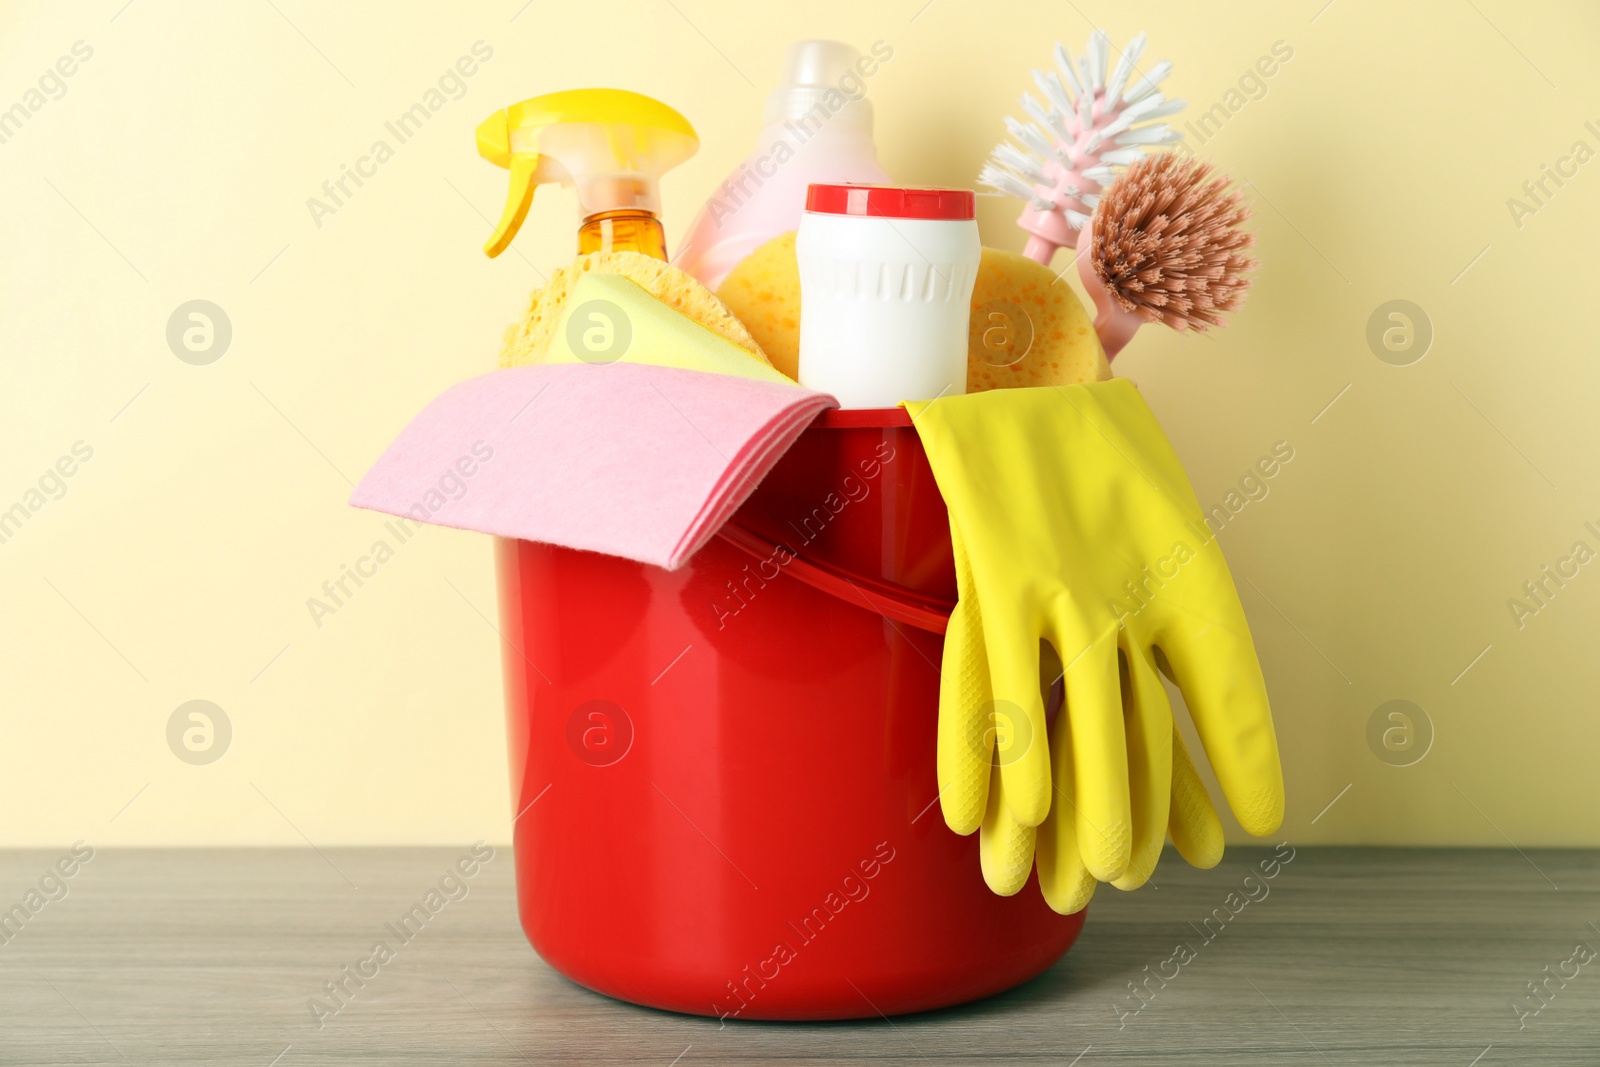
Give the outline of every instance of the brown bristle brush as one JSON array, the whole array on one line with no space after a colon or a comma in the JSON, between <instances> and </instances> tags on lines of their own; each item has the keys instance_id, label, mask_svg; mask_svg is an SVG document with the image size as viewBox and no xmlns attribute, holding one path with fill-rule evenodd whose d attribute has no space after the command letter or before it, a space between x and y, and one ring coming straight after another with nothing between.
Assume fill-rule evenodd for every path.
<instances>
[{"instance_id":1,"label":"brown bristle brush","mask_svg":"<svg viewBox=\"0 0 1600 1067\"><path fill-rule=\"evenodd\" d=\"M1241 194L1208 163L1170 153L1145 156L1120 175L1102 195L1089 226L1090 238L1079 254L1080 275L1098 310L1095 325L1108 359L1114 358L1143 322L1161 322L1181 331L1224 325L1223 313L1238 310L1258 262L1244 251L1255 243L1255 235L1240 228L1251 213Z\"/></svg>"}]
</instances>

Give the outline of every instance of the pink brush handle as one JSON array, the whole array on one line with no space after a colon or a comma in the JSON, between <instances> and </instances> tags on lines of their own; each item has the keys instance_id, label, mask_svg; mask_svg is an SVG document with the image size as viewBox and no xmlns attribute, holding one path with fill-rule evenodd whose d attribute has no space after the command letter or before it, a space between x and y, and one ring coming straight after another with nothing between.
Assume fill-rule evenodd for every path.
<instances>
[{"instance_id":1,"label":"pink brush handle","mask_svg":"<svg viewBox=\"0 0 1600 1067\"><path fill-rule=\"evenodd\" d=\"M1070 224L1061 210L1053 209L1040 210L1029 206L1022 212L1016 224L1029 235L1023 254L1029 258L1048 266L1058 248L1075 248L1078 241L1078 231ZM1043 186L1035 186L1035 192L1046 192Z\"/></svg>"},{"instance_id":2,"label":"pink brush handle","mask_svg":"<svg viewBox=\"0 0 1600 1067\"><path fill-rule=\"evenodd\" d=\"M1135 313L1124 311L1101 282L1091 266L1088 251L1092 246L1092 219L1079 235L1065 226L1065 221L1058 213L1030 211L1024 212L1018 223L1029 235L1023 255L1049 267L1056 251L1062 247L1077 247L1076 257L1081 279L1097 310L1094 326L1109 363L1124 348L1143 322Z\"/></svg>"},{"instance_id":3,"label":"pink brush handle","mask_svg":"<svg viewBox=\"0 0 1600 1067\"><path fill-rule=\"evenodd\" d=\"M1080 277L1088 294L1094 302L1097 311L1094 326L1109 363L1123 349L1143 322L1136 313L1124 310L1100 280L1092 267L1090 252L1092 245L1092 220L1084 229L1080 240L1077 261Z\"/></svg>"},{"instance_id":4,"label":"pink brush handle","mask_svg":"<svg viewBox=\"0 0 1600 1067\"><path fill-rule=\"evenodd\" d=\"M1049 266L1056 251L1061 245L1037 234L1030 233L1024 249L1023 255L1044 265Z\"/></svg>"}]
</instances>

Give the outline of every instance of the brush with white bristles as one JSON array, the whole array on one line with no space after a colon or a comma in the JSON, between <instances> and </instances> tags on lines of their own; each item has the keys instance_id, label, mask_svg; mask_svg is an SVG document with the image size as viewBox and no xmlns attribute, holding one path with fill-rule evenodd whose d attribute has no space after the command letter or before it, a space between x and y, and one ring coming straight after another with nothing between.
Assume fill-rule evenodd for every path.
<instances>
[{"instance_id":1,"label":"brush with white bristles","mask_svg":"<svg viewBox=\"0 0 1600 1067\"><path fill-rule=\"evenodd\" d=\"M1109 39L1103 30L1092 32L1084 56L1075 59L1058 43L1055 47L1055 72L1032 71L1045 103L1024 92L1020 104L1033 123L1006 117L1006 127L1014 143L1000 143L980 172L979 183L1004 194L1029 201L1017 224L1030 235L1024 254L1047 266L1058 247L1075 248L1080 231L1092 215L1102 192L1120 169L1140 160L1149 146L1173 144L1182 136L1160 121L1185 107L1183 100L1167 100L1156 88L1171 73L1171 62L1159 62L1147 74L1134 78L1135 66L1147 46L1144 33L1133 38L1112 70Z\"/></svg>"}]
</instances>

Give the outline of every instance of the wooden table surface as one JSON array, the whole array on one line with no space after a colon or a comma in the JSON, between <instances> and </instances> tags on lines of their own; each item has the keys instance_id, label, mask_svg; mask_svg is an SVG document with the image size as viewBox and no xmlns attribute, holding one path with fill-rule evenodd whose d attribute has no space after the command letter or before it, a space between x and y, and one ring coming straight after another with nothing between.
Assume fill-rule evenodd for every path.
<instances>
[{"instance_id":1,"label":"wooden table surface","mask_svg":"<svg viewBox=\"0 0 1600 1067\"><path fill-rule=\"evenodd\" d=\"M1584 962L1600 945L1600 853L1575 851L1300 849L1260 899L1246 906L1215 939L1203 942L1193 926L1227 898L1268 850L1233 849L1216 871L1194 872L1169 854L1156 876L1160 887L1127 894L1101 889L1076 948L1047 975L1013 992L967 1007L886 1021L820 1024L718 1023L619 1004L562 980L533 953L516 924L511 857L504 849L341 1011L316 1027L307 1001L346 964L363 958L388 922L425 893L463 849L197 850L99 851L69 879L47 880L28 919L0 934L0 1064L241 1064L284 1067L315 1063L704 1065L708 1064L865 1063L1391 1065L1600 1064L1600 959ZM0 910L24 902L64 852L0 851ZM1126 984L1168 958L1181 940L1201 948L1141 1010ZM1534 1001L1528 983L1543 981L1543 999Z\"/></svg>"}]
</instances>

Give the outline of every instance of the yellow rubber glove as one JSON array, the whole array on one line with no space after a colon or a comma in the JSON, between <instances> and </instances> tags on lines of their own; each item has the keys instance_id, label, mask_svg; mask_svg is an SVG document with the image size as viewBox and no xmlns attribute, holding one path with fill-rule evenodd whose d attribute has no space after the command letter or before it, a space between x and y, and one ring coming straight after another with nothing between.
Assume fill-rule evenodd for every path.
<instances>
[{"instance_id":1,"label":"yellow rubber glove","mask_svg":"<svg viewBox=\"0 0 1600 1067\"><path fill-rule=\"evenodd\" d=\"M998 758L989 776L989 792L980 827L980 862L987 885L997 894L1009 897L1022 889L1034 865L1036 846L1040 856L1041 888L1048 903L1061 914L1072 914L1086 906L1097 884L1083 864L1076 837L1076 812L1071 793L1070 740L1060 715L1050 727L1055 797L1045 822L1038 829L1017 823L1006 806ZM1130 798L1153 797L1146 805L1133 804L1133 857L1128 874L1114 884L1125 890L1136 888L1151 877L1163 843L1169 833L1181 856L1193 866L1209 870L1224 855L1221 825L1176 725L1168 720L1171 734L1170 761L1161 750L1162 766L1152 766L1153 746L1129 743ZM957 638L970 648L953 676L960 690L951 707L975 707L992 700L969 563L959 537L953 533L958 580L964 604ZM1059 709L1063 666L1047 643L1040 654L1040 683L1047 709ZM1124 721L1133 715L1132 687L1125 665L1121 675ZM1170 768L1170 789L1166 789L1163 767Z\"/></svg>"},{"instance_id":2,"label":"yellow rubber glove","mask_svg":"<svg viewBox=\"0 0 1600 1067\"><path fill-rule=\"evenodd\" d=\"M1019 828L1037 827L1051 810L1052 775L1071 802L1071 826L1063 809L1041 849L1041 880L1058 902L1072 898L1078 862L1096 881L1124 880L1134 862L1137 810L1141 867L1146 878L1160 840L1149 829L1169 807L1172 760L1170 713L1157 671L1170 666L1235 815L1252 834L1269 834L1281 823L1283 796L1276 742L1260 670L1230 574L1170 445L1131 382L1116 380L1075 386L1002 390L907 404L947 504L953 533L970 579L947 633L939 731L939 783L947 824L969 833L990 811L992 860L1011 853L1000 819L1007 814ZM1039 638L1047 638L1063 662L1066 703L1053 737L1047 737L1039 678ZM989 700L963 704L978 657L988 671ZM1130 787L1129 752L1150 771ZM1129 678L1129 713L1124 717L1121 669ZM1000 783L991 805L990 774Z\"/></svg>"}]
</instances>

